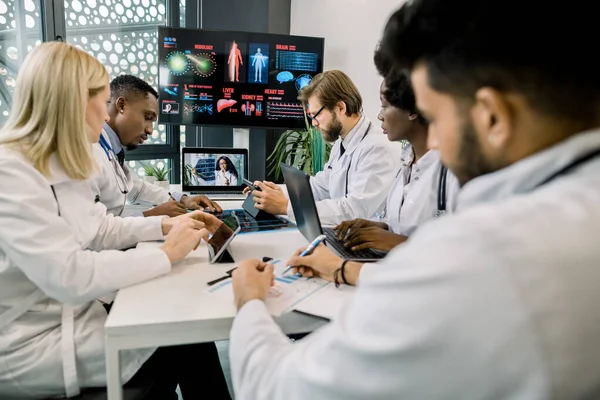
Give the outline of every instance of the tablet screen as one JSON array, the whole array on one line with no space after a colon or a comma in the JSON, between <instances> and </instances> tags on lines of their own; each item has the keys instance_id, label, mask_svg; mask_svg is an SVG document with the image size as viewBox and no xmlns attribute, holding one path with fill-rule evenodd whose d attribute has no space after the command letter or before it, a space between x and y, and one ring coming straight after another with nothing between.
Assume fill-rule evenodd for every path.
<instances>
[{"instance_id":1,"label":"tablet screen","mask_svg":"<svg viewBox=\"0 0 600 400\"><path fill-rule=\"evenodd\" d=\"M208 245L211 250L211 257L213 260L219 257L222 252L227 246L232 239L234 235L238 233L241 229L239 220L235 214L236 213L231 213L223 222L217 230L208 241Z\"/></svg>"}]
</instances>

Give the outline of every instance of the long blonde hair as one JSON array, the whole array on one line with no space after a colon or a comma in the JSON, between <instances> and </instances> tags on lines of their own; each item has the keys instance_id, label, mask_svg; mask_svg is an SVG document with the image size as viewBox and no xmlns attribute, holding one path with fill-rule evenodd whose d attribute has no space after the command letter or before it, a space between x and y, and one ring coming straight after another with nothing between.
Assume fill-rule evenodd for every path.
<instances>
[{"instance_id":1,"label":"long blonde hair","mask_svg":"<svg viewBox=\"0 0 600 400\"><path fill-rule=\"evenodd\" d=\"M68 176L73 179L87 179L96 167L92 152L86 119L86 111L88 98L102 92L108 83L108 75L105 68L97 59L85 52L71 45L60 42L46 42L33 49L26 58L18 74L10 115L6 123L0 132L0 144L6 144L19 150L42 175L49 176L49 159L54 152Z\"/></svg>"}]
</instances>

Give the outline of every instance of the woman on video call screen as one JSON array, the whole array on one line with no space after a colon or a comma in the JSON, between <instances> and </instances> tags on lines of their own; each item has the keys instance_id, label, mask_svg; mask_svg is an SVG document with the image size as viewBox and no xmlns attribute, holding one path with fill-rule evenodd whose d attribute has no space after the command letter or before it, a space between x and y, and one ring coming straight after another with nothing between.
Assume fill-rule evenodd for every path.
<instances>
[{"instance_id":1,"label":"woman on video call screen","mask_svg":"<svg viewBox=\"0 0 600 400\"><path fill-rule=\"evenodd\" d=\"M215 186L238 186L238 172L230 158L226 156L222 156L217 159L215 167Z\"/></svg>"}]
</instances>

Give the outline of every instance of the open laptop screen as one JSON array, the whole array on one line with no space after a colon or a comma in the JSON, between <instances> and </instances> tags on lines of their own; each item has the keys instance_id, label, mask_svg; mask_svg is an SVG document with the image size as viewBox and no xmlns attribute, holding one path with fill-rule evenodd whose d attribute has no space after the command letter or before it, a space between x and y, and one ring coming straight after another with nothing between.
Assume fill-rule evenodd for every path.
<instances>
[{"instance_id":1,"label":"open laptop screen","mask_svg":"<svg viewBox=\"0 0 600 400\"><path fill-rule=\"evenodd\" d=\"M233 191L241 191L243 183L243 179L247 178L248 162L248 153L246 149L221 148L183 148L183 157L182 182L184 191L216 192Z\"/></svg>"},{"instance_id":2,"label":"open laptop screen","mask_svg":"<svg viewBox=\"0 0 600 400\"><path fill-rule=\"evenodd\" d=\"M289 197L298 229L310 243L317 237L323 233L310 182L310 176L304 172L284 163L280 163L281 170L283 174Z\"/></svg>"}]
</instances>

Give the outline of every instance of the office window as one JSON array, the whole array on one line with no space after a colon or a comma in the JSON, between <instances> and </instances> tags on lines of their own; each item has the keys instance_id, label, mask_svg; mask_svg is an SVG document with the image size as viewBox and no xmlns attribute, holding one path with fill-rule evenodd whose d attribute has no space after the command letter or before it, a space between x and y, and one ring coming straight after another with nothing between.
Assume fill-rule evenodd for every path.
<instances>
[{"instance_id":1,"label":"office window","mask_svg":"<svg viewBox=\"0 0 600 400\"><path fill-rule=\"evenodd\" d=\"M180 10L180 27L185 27L185 12L186 8L185 6L186 0L180 0L179 4Z\"/></svg>"},{"instance_id":2,"label":"office window","mask_svg":"<svg viewBox=\"0 0 600 400\"><path fill-rule=\"evenodd\" d=\"M18 69L29 51L44 40L64 40L79 47L98 58L106 67L111 79L123 73L136 75L158 89L157 27L169 24L177 25L185 22L185 0L0 0L0 125L4 123L9 112ZM173 169L169 179L173 182L179 181L180 161L180 143L185 141L185 130L177 126L157 125L145 145L127 155L129 161L146 160L168 160Z\"/></svg>"},{"instance_id":3,"label":"office window","mask_svg":"<svg viewBox=\"0 0 600 400\"><path fill-rule=\"evenodd\" d=\"M158 88L157 41L157 26L165 24L165 0L73 0L64 2L65 10L67 41L80 47L96 57L104 64L108 71L111 79L122 74L130 74L145 80L154 88ZM155 145L168 144L165 125L155 125L154 132L144 145Z\"/></svg>"},{"instance_id":4,"label":"office window","mask_svg":"<svg viewBox=\"0 0 600 400\"><path fill-rule=\"evenodd\" d=\"M10 108L18 70L29 51L42 42L40 0L0 0L0 126L4 124L9 114Z\"/></svg>"},{"instance_id":5,"label":"office window","mask_svg":"<svg viewBox=\"0 0 600 400\"><path fill-rule=\"evenodd\" d=\"M131 171L135 172L141 179L146 175L144 170L144 166L155 166L159 168L165 168L169 170L171 169L171 159L149 159L147 160L132 160L126 162Z\"/></svg>"}]
</instances>

